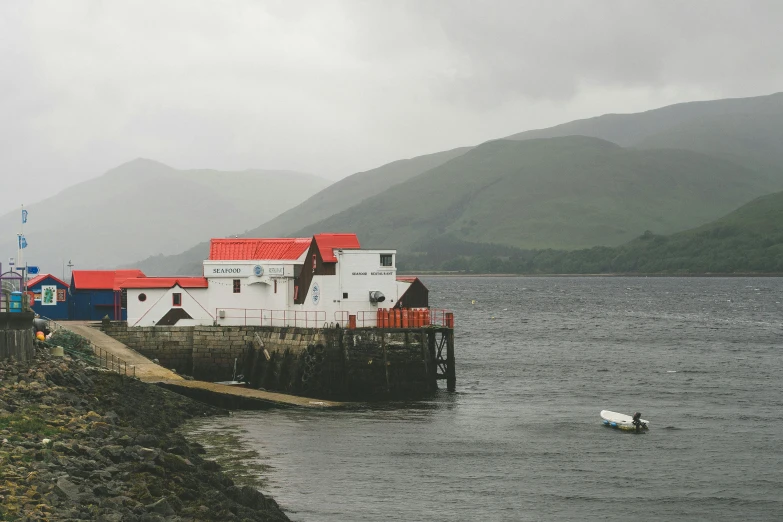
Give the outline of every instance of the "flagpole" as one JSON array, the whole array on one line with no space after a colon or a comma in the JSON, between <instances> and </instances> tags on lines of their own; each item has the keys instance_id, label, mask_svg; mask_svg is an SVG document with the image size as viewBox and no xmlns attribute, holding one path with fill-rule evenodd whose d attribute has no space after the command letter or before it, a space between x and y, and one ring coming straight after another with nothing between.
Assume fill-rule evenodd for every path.
<instances>
[{"instance_id":1,"label":"flagpole","mask_svg":"<svg viewBox=\"0 0 783 522\"><path fill-rule=\"evenodd\" d=\"M25 205L21 204L21 211L22 217L20 227L19 255L17 261L17 267L24 267L23 260L24 256L21 241L22 238L24 238L23 228L24 222L23 215L24 217L24 206ZM25 286L26 282L26 269L23 274L22 286ZM24 288L19 289L24 291Z\"/></svg>"}]
</instances>

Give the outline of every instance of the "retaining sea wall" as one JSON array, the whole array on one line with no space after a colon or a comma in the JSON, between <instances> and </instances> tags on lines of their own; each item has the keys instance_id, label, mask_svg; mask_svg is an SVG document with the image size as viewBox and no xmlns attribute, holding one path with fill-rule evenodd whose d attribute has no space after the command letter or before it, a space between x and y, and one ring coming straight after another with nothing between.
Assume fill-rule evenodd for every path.
<instances>
[{"instance_id":1,"label":"retaining sea wall","mask_svg":"<svg viewBox=\"0 0 783 522\"><path fill-rule=\"evenodd\" d=\"M429 348L429 337L444 330L432 328L383 330L374 328L358 329L324 329L250 326L128 327L126 323L114 322L102 327L106 333L149 358L158 359L161 365L200 380L216 381L231 380L236 359L237 374L242 374L251 387L321 398L348 400L366 400L394 397L421 397L437 389L434 355Z\"/></svg>"},{"instance_id":2,"label":"retaining sea wall","mask_svg":"<svg viewBox=\"0 0 783 522\"><path fill-rule=\"evenodd\" d=\"M13 359L22 362L28 361L32 359L34 355L34 339L33 324L34 312L28 312L14 313L8 312L0 312L0 360Z\"/></svg>"}]
</instances>

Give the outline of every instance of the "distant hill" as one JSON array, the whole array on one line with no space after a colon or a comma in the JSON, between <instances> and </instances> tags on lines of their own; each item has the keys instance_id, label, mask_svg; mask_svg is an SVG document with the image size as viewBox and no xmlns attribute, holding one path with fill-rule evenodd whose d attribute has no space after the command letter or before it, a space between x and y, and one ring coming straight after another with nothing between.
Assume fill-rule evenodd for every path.
<instances>
[{"instance_id":1,"label":"distant hill","mask_svg":"<svg viewBox=\"0 0 783 522\"><path fill-rule=\"evenodd\" d=\"M451 238L444 238L429 245L430 251L406 261L406 270L449 270L497 273L555 274L690 274L783 273L783 191L758 198L723 217L700 227L666 236L654 234L648 231L632 241L617 247L600 247L571 251L543 250L528 251L496 246L460 242Z\"/></svg>"},{"instance_id":2,"label":"distant hill","mask_svg":"<svg viewBox=\"0 0 783 522\"><path fill-rule=\"evenodd\" d=\"M611 114L571 122L545 129L522 132L508 137L517 140L582 135L600 138L628 147L651 149L673 148L695 151L728 160L755 171L769 178L777 189L783 189L783 120L783 92L770 95L756 97L682 103L635 114Z\"/></svg>"},{"instance_id":3,"label":"distant hill","mask_svg":"<svg viewBox=\"0 0 783 522\"><path fill-rule=\"evenodd\" d=\"M760 195L783 190L783 92L766 96L683 103L635 114L610 114L518 134L471 149L461 149L394 163L366 173L359 173L331 186L290 211L245 234L251 236L305 235L317 231L357 231L366 246L398 247L405 256L427 251L426 243L494 245L498 247L575 249L597 245L617 246L649 229L656 234L667 234L705 223ZM141 263L152 273L198 273L208 248L205 242L177 256L160 256ZM516 149L505 142L537 141L530 149ZM578 141L575 136L598 138L605 141Z\"/></svg>"},{"instance_id":4,"label":"distant hill","mask_svg":"<svg viewBox=\"0 0 783 522\"><path fill-rule=\"evenodd\" d=\"M328 217L344 210L395 185L403 182L465 153L468 147L396 161L368 171L356 173L337 182L314 195L296 206L255 228L239 235L243 237L285 237L314 222ZM209 249L208 234L199 239L206 240L176 255L151 257L133 265L150 275L163 275L174 274L178 275L197 274L201 272L202 261L208 256Z\"/></svg>"},{"instance_id":5,"label":"distant hill","mask_svg":"<svg viewBox=\"0 0 783 522\"><path fill-rule=\"evenodd\" d=\"M708 222L771 190L769 180L744 167L699 153L681 150L644 150L626 149L607 141L581 136L520 141L500 140L479 145L463 155L327 219L313 224L295 233L305 236L315 232L356 231L366 247L398 248L410 253L418 245L446 234L460 241L495 244L530 249L571 249L599 245L619 245L650 229L660 233L671 233Z\"/></svg>"},{"instance_id":6,"label":"distant hill","mask_svg":"<svg viewBox=\"0 0 783 522\"><path fill-rule=\"evenodd\" d=\"M769 95L754 97L688 102L676 104L639 113L623 114L607 114L595 117L573 121L548 128L521 132L507 137L506 139L520 140L581 135L596 137L627 147L633 146L647 138L667 131L692 121L711 117L744 114L761 116L772 114L780 114L783 109L783 92Z\"/></svg>"},{"instance_id":7,"label":"distant hill","mask_svg":"<svg viewBox=\"0 0 783 522\"><path fill-rule=\"evenodd\" d=\"M29 212L29 219L24 229L29 245L24 251L26 261L58 275L63 263L71 259L77 268L107 268L127 264L142 257L158 253L169 254L179 252L205 237L222 236L244 230L257 223L275 216L327 186L329 182L316 176L292 171L252 170L229 172L210 170L177 170L156 161L137 159L109 171L102 176L73 186L46 200L25 207ZM16 256L16 235L19 230L20 214L17 210L0 217L0 250L5 256Z\"/></svg>"}]
</instances>

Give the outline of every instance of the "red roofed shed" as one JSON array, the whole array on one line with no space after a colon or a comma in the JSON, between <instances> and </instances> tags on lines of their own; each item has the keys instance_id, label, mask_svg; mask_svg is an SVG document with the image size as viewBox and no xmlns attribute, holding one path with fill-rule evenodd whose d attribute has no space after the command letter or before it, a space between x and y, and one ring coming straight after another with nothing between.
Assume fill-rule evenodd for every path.
<instances>
[{"instance_id":1,"label":"red roofed shed","mask_svg":"<svg viewBox=\"0 0 783 522\"><path fill-rule=\"evenodd\" d=\"M126 315L121 292L121 284L131 278L141 278L145 277L144 273L136 269L129 269L125 270L73 270L69 293L71 297L69 301L69 320L99 320L108 315L111 320L126 320Z\"/></svg>"}]
</instances>

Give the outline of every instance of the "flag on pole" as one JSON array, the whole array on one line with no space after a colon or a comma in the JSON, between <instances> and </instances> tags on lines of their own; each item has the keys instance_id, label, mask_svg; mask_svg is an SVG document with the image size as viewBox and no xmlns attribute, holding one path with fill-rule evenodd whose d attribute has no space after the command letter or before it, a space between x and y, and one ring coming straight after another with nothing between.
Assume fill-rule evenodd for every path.
<instances>
[{"instance_id":1,"label":"flag on pole","mask_svg":"<svg viewBox=\"0 0 783 522\"><path fill-rule=\"evenodd\" d=\"M23 209L22 210L22 222L23 224L27 222L28 211Z\"/></svg>"},{"instance_id":2,"label":"flag on pole","mask_svg":"<svg viewBox=\"0 0 783 522\"><path fill-rule=\"evenodd\" d=\"M23 235L19 235L19 248L22 249L26 248L28 244L27 243L26 239Z\"/></svg>"}]
</instances>

